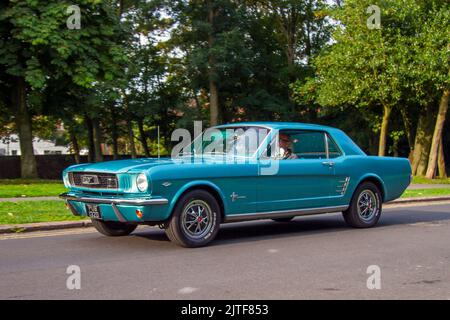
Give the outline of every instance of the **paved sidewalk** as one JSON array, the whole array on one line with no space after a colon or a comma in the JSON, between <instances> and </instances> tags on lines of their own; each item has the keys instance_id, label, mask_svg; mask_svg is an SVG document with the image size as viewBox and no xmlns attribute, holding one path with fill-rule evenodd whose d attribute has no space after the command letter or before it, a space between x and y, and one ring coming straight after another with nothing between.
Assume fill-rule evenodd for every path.
<instances>
[{"instance_id":1,"label":"paved sidewalk","mask_svg":"<svg viewBox=\"0 0 450 320\"><path fill-rule=\"evenodd\" d=\"M57 197L17 197L15 198L0 198L0 202L10 202L29 201L44 201L63 200Z\"/></svg>"}]
</instances>

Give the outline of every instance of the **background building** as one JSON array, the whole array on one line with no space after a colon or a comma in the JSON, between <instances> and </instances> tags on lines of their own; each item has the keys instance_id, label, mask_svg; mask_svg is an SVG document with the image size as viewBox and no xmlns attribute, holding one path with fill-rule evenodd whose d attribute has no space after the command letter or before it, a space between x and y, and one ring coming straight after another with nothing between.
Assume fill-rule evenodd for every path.
<instances>
[{"instance_id":1,"label":"background building","mask_svg":"<svg viewBox=\"0 0 450 320\"><path fill-rule=\"evenodd\" d=\"M33 138L33 147L35 155L58 154L69 154L69 150L68 146L57 146L53 141L41 139L38 137ZM17 135L13 134L6 137L0 137L0 156L10 156L21 155L19 139Z\"/></svg>"}]
</instances>

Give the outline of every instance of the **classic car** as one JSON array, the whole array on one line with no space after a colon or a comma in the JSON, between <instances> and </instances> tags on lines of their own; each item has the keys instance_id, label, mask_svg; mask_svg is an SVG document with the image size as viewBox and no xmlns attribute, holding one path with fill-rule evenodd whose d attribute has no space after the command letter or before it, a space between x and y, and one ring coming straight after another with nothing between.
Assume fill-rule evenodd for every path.
<instances>
[{"instance_id":1,"label":"classic car","mask_svg":"<svg viewBox=\"0 0 450 320\"><path fill-rule=\"evenodd\" d=\"M214 127L208 139L204 139L206 134L201 134L175 156L168 158L140 158L70 166L63 173L63 180L69 191L60 195L74 215L90 217L96 230L107 236L128 236L139 224L158 226L164 229L169 239L183 247L197 247L206 245L217 236L221 223L262 219L270 219L280 222L288 222L297 216L342 212L344 220L352 227L365 228L376 226L381 214L382 204L400 197L411 181L411 168L408 159L388 157L368 156L341 130L326 126L298 123L255 122L227 124ZM256 136L258 141L249 143L247 138ZM212 141L216 141L216 148L210 148ZM217 148L223 144L225 151Z\"/></svg>"}]
</instances>

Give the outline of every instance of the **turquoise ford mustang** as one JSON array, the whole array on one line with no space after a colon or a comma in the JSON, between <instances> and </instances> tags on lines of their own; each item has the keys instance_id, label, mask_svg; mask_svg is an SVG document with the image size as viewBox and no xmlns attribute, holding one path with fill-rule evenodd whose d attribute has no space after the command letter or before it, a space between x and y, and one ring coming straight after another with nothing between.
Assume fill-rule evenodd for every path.
<instances>
[{"instance_id":1,"label":"turquoise ford mustang","mask_svg":"<svg viewBox=\"0 0 450 320\"><path fill-rule=\"evenodd\" d=\"M229 124L210 128L187 143L169 158L145 158L76 165L67 168L63 173L63 180L69 192L60 195L74 215L91 217L95 229L106 236L122 236L130 234L139 224L159 225L173 242L186 247L204 246L217 236L220 223L261 219L271 219L286 223L296 216L340 212L351 227L365 228L374 226L379 220L383 203L400 197L411 181L411 168L408 159L400 158L368 156L341 130L330 127L298 123L268 123L258 122Z\"/></svg>"}]
</instances>

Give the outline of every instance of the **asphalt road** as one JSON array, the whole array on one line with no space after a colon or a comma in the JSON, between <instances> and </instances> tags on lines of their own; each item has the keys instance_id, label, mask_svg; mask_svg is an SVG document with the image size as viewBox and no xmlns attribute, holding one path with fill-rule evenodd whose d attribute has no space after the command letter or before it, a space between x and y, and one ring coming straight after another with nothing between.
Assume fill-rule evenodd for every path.
<instances>
[{"instance_id":1,"label":"asphalt road","mask_svg":"<svg viewBox=\"0 0 450 320\"><path fill-rule=\"evenodd\" d=\"M223 225L217 240L207 247L195 249L179 248L168 241L161 229L148 227L140 228L128 238L106 238L91 229L81 229L0 236L0 299L7 299L256 299L430 299L450 299L450 202L446 203L403 206L386 208L377 228L363 230L347 228L339 214L323 215L298 218L288 224L265 221L239 223ZM69 290L65 284L69 276L66 272L69 265L79 265L81 272L81 289ZM379 266L381 273L381 289L367 289L367 268L372 265Z\"/></svg>"}]
</instances>

